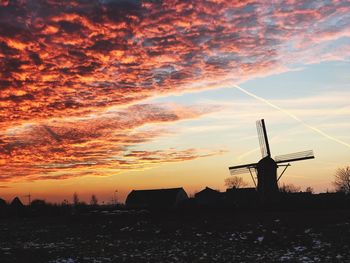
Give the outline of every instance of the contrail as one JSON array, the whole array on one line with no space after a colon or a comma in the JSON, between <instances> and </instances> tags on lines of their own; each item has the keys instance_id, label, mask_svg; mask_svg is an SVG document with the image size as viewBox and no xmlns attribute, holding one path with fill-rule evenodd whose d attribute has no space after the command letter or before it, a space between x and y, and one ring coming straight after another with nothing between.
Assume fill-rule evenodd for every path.
<instances>
[{"instance_id":1,"label":"contrail","mask_svg":"<svg viewBox=\"0 0 350 263\"><path fill-rule=\"evenodd\" d=\"M234 87L251 97L252 97L282 112L294 119L306 127L321 135L326 138L331 140L348 147L350 148L350 144L334 137L328 134L317 128L306 123L298 117L297 116L278 106L265 99L245 90L237 85L233 84Z\"/></svg>"},{"instance_id":2,"label":"contrail","mask_svg":"<svg viewBox=\"0 0 350 263\"><path fill-rule=\"evenodd\" d=\"M240 163L242 160L243 159L247 156L255 152L258 152L260 149L260 147L256 147L258 148L254 148L254 149L247 152L238 156L237 159Z\"/></svg>"}]
</instances>

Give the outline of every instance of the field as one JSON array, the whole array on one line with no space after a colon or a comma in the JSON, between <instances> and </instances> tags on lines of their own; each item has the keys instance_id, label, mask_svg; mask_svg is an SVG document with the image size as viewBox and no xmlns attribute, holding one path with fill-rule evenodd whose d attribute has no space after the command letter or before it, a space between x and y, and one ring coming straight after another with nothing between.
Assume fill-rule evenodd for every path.
<instances>
[{"instance_id":1,"label":"field","mask_svg":"<svg viewBox=\"0 0 350 263\"><path fill-rule=\"evenodd\" d=\"M180 215L174 212L155 213L131 211L105 211L71 216L12 219L0 219L0 262L104 262L350 262L350 211L340 210L332 211L322 210L314 211L254 212L250 211L222 212L213 211L184 213Z\"/></svg>"}]
</instances>

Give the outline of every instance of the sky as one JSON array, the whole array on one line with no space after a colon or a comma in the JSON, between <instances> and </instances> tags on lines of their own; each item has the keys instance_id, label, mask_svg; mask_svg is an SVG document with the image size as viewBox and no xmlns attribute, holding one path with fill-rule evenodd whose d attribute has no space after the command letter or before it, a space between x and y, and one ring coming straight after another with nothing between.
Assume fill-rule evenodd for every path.
<instances>
[{"instance_id":1,"label":"sky","mask_svg":"<svg viewBox=\"0 0 350 263\"><path fill-rule=\"evenodd\" d=\"M71 200L74 191L86 202L93 193L100 201L110 202L113 197L122 202L132 189L183 187L190 196L206 186L225 191L224 179L230 176L228 166L256 162L261 159L255 121L265 118L272 156L313 149L316 159L293 163L279 182L299 186L302 190L310 186L317 192L332 190L332 182L336 169L350 164L350 1L331 0L327 1L223 1L219 0L201 1L76 0L72 1L11 0L0 2L0 197L9 200L16 196L23 198L29 193L35 198L56 202ZM248 184L252 185L249 175L242 175Z\"/></svg>"}]
</instances>

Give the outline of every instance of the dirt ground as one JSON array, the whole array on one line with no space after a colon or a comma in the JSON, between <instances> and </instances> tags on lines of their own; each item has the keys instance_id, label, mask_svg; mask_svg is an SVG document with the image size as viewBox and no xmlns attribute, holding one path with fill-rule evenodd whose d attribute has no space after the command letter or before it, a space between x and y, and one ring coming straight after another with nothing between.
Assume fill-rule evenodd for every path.
<instances>
[{"instance_id":1,"label":"dirt ground","mask_svg":"<svg viewBox=\"0 0 350 263\"><path fill-rule=\"evenodd\" d=\"M350 262L350 210L323 210L321 211L287 211L281 212L243 211L229 212L207 211L195 211L179 214L175 212L151 213L144 211L100 211L96 213L62 217L14 218L0 220L0 262L121 262Z\"/></svg>"}]
</instances>

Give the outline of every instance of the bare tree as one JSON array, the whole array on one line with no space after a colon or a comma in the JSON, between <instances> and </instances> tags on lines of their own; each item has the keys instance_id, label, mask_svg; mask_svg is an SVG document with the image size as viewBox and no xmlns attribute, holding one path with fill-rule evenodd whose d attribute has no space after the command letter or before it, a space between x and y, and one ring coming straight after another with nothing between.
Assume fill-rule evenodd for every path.
<instances>
[{"instance_id":1,"label":"bare tree","mask_svg":"<svg viewBox=\"0 0 350 263\"><path fill-rule=\"evenodd\" d=\"M292 184L284 184L280 187L280 191L286 193L293 193L298 192L300 191L300 187L296 186Z\"/></svg>"},{"instance_id":2,"label":"bare tree","mask_svg":"<svg viewBox=\"0 0 350 263\"><path fill-rule=\"evenodd\" d=\"M227 186L229 188L241 188L247 186L247 185L246 181L245 183L242 177L234 176L230 177L229 177L225 179L225 186Z\"/></svg>"},{"instance_id":3,"label":"bare tree","mask_svg":"<svg viewBox=\"0 0 350 263\"><path fill-rule=\"evenodd\" d=\"M335 180L333 183L333 184L335 187L337 192L343 192L349 194L350 192L350 166L348 166L346 167L337 169L336 173L335 174Z\"/></svg>"},{"instance_id":4,"label":"bare tree","mask_svg":"<svg viewBox=\"0 0 350 263\"><path fill-rule=\"evenodd\" d=\"M77 193L75 192L73 195L73 202L74 206L77 206L79 203L79 198Z\"/></svg>"},{"instance_id":5,"label":"bare tree","mask_svg":"<svg viewBox=\"0 0 350 263\"><path fill-rule=\"evenodd\" d=\"M98 199L97 198L94 194L91 196L90 205L95 206L97 206L98 202Z\"/></svg>"},{"instance_id":6,"label":"bare tree","mask_svg":"<svg viewBox=\"0 0 350 263\"><path fill-rule=\"evenodd\" d=\"M309 186L309 188L308 186L305 190L305 192L310 193L312 193L310 194L314 193L314 189L313 188Z\"/></svg>"}]
</instances>

